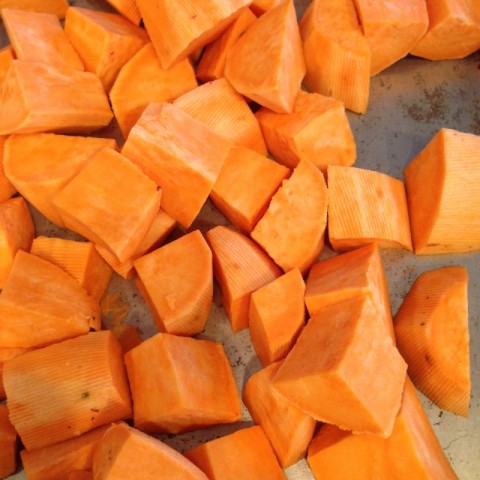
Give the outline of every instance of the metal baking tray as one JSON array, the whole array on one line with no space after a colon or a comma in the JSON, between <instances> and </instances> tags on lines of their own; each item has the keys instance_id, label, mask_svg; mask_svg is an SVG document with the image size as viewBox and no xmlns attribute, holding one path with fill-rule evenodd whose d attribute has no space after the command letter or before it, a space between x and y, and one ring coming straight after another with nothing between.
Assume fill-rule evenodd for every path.
<instances>
[{"instance_id":1,"label":"metal baking tray","mask_svg":"<svg viewBox=\"0 0 480 480\"><path fill-rule=\"evenodd\" d=\"M413 57L407 57L372 78L368 112L363 115L348 113L356 141L358 158L355 166L379 171L400 179L404 168L422 149L440 128L447 127L480 135L480 54L478 52L462 60L433 62ZM468 418L463 418L439 409L421 394L419 396L442 446L460 480L480 480L480 362L479 358L480 332L479 323L480 301L480 253L450 255L420 256L401 250L382 250L382 256L389 284L393 314L397 310L417 275L426 270L447 265L463 265L469 269L469 309L472 389L470 413ZM222 308L219 291L216 286L212 309L206 328L199 337L222 342L233 368L238 387L241 392L248 377L261 367L250 342L248 330L233 335ZM109 293L118 293L129 308L128 321L140 328L145 339L157 332L148 311L133 283L114 275L109 289ZM176 436L160 436L165 442L182 451L252 423L247 411L244 407L240 423L207 429ZM229 224L226 220L208 201L192 228L205 229L215 224ZM75 238L70 232L59 229L44 219L32 208L36 224L37 234ZM289 480L314 479L304 459L285 471ZM106 2L99 0L75 0L69 4L93 9L110 10ZM299 18L308 4L309 0L296 0L297 13ZM117 136L118 130L113 126L99 133L103 136ZM25 475L20 470L10 480L25 480ZM1 46L8 44L3 27L0 33Z\"/></svg>"}]
</instances>

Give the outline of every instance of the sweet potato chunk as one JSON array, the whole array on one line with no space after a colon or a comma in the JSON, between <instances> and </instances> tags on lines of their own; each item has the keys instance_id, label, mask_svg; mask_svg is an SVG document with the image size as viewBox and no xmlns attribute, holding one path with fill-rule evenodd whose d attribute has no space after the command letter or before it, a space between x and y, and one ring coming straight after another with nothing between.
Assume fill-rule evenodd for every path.
<instances>
[{"instance_id":1,"label":"sweet potato chunk","mask_svg":"<svg viewBox=\"0 0 480 480\"><path fill-rule=\"evenodd\" d=\"M16 431L9 419L9 413L6 405L1 404L0 407L0 478L6 478L15 472L17 464L17 454L18 436Z\"/></svg>"}]
</instances>

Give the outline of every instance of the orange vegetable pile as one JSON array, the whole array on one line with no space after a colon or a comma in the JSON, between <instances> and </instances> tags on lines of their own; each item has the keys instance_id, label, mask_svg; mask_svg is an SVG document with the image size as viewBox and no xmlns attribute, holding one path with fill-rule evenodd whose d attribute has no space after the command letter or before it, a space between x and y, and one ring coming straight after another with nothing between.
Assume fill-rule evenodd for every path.
<instances>
[{"instance_id":1,"label":"orange vegetable pile","mask_svg":"<svg viewBox=\"0 0 480 480\"><path fill-rule=\"evenodd\" d=\"M0 479L15 472L17 444L27 480L283 479L284 469L305 458L315 479L457 479L416 395L415 386L440 407L467 417L471 391L468 315L468 271L455 265L419 275L394 319L380 250L399 249L420 254L480 251L480 136L443 128L406 167L403 180L355 166L357 148L345 109L364 114L368 109L370 78L409 54L429 59L462 58L480 48L480 9L455 0L368 1L364 0L312 0L299 21L293 0L108 0L111 12L69 6L63 1L0 1L2 18L11 46L0 50L0 397ZM261 367L236 382L228 352L220 342L201 337L214 309L215 280L231 336L247 328ZM107 294L113 274L135 282L156 333L146 339L130 320L127 311ZM163 441L165 436L195 431L221 425L222 435L180 453ZM77 240L35 234L30 205L57 227L75 232ZM197 217L209 201L224 216L223 224L199 225Z\"/></svg>"}]
</instances>

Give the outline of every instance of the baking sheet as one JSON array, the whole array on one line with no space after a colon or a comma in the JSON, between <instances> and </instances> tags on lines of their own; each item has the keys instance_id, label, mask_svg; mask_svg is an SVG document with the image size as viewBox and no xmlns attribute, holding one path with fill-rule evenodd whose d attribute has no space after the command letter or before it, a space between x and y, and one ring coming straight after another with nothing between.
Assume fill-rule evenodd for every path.
<instances>
[{"instance_id":1,"label":"baking sheet","mask_svg":"<svg viewBox=\"0 0 480 480\"><path fill-rule=\"evenodd\" d=\"M364 116L348 113L356 141L358 154L357 167L377 170L401 179L404 167L428 142L440 128L447 127L480 135L480 56L478 52L468 58L454 61L434 62L408 57L372 78L369 108ZM469 419L465 419L439 409L419 394L435 431L460 480L480 480L480 377L479 348L480 338L479 321L480 299L478 287L480 283L479 253L417 257L409 252L397 250L384 251L382 255L390 289L392 307L394 314L417 275L426 270L446 265L464 265L469 271L469 298L472 395ZM247 378L261 367L250 342L248 330L233 335L221 306L220 294L216 287L214 304L205 330L199 337L222 342L233 368L238 387L241 392ZM120 293L122 302L129 306L128 321L140 327L145 338L156 333L151 317L133 283L114 276L109 289L109 293ZM160 436L163 440L182 451L203 442L252 424L247 411L244 407L242 420L238 423L175 436ZM214 224L227 224L226 219L207 203L193 226L205 229ZM38 234L75 238L74 234L57 228L42 218L33 210ZM313 478L304 460L286 470L287 478L291 480L308 480ZM79 0L69 2L73 5L96 9L109 10L105 2L98 0ZM308 1L296 1L297 12L300 16ZM117 129L111 128L100 133L104 136L115 135ZM25 480L24 472L20 472L9 479ZM1 45L7 44L3 29L0 33ZM327 250L324 255L332 254Z\"/></svg>"}]
</instances>

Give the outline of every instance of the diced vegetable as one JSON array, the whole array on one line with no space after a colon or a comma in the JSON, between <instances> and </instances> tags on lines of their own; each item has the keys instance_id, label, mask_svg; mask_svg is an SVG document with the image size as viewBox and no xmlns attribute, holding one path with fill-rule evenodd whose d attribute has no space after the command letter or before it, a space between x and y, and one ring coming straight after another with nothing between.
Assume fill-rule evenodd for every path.
<instances>
[{"instance_id":1,"label":"diced vegetable","mask_svg":"<svg viewBox=\"0 0 480 480\"><path fill-rule=\"evenodd\" d=\"M0 347L0 400L4 400L6 398L6 394L3 383L3 369L4 363L8 360L16 357L24 353L30 349L25 348L5 347Z\"/></svg>"},{"instance_id":2,"label":"diced vegetable","mask_svg":"<svg viewBox=\"0 0 480 480\"><path fill-rule=\"evenodd\" d=\"M249 238L234 230L224 226L217 226L207 232L206 237L213 254L214 275L221 289L223 306L228 317L233 331L237 332L248 327L248 316L251 294L258 289L281 276L282 272L261 248Z\"/></svg>"},{"instance_id":3,"label":"diced vegetable","mask_svg":"<svg viewBox=\"0 0 480 480\"><path fill-rule=\"evenodd\" d=\"M480 136L444 128L437 132L427 145L405 168L404 175L414 248L417 255L422 254L450 253L472 251L480 249L480 224L479 220L480 204L480 190L477 185L480 174Z\"/></svg>"},{"instance_id":4,"label":"diced vegetable","mask_svg":"<svg viewBox=\"0 0 480 480\"><path fill-rule=\"evenodd\" d=\"M301 20L300 27L306 63L306 72L304 84L309 91L336 98L344 103L346 108L358 113L365 113L367 109L370 85L371 57L370 48L358 22L357 12L352 0L312 0Z\"/></svg>"},{"instance_id":5,"label":"diced vegetable","mask_svg":"<svg viewBox=\"0 0 480 480\"><path fill-rule=\"evenodd\" d=\"M228 53L225 68L225 76L237 91L243 95L272 110L280 113L291 112L303 78L305 74L305 64L299 30L293 0L286 0L277 7L270 10L251 24L244 33L234 44Z\"/></svg>"},{"instance_id":6,"label":"diced vegetable","mask_svg":"<svg viewBox=\"0 0 480 480\"><path fill-rule=\"evenodd\" d=\"M43 0L40 2L37 0L0 0L0 9L9 8L44 13L51 13L57 15L60 19L64 18L69 5L67 0Z\"/></svg>"},{"instance_id":7,"label":"diced vegetable","mask_svg":"<svg viewBox=\"0 0 480 480\"><path fill-rule=\"evenodd\" d=\"M208 245L199 230L195 230L134 261L135 269L138 275L136 283L152 314L156 325L159 331L179 335L191 336L199 333L204 329L213 301L213 277L212 254Z\"/></svg>"},{"instance_id":8,"label":"diced vegetable","mask_svg":"<svg viewBox=\"0 0 480 480\"><path fill-rule=\"evenodd\" d=\"M403 248L412 251L412 245L405 187L402 181L377 171L362 169L354 167L328 166L328 187L329 201L328 208L329 230L329 240L334 250L343 251L359 247L374 242L383 248Z\"/></svg>"},{"instance_id":9,"label":"diced vegetable","mask_svg":"<svg viewBox=\"0 0 480 480\"><path fill-rule=\"evenodd\" d=\"M40 62L55 66L72 68L83 71L85 66L68 39L57 16L53 14L32 12L22 10L2 9L1 13L7 34L18 59L35 62Z\"/></svg>"},{"instance_id":10,"label":"diced vegetable","mask_svg":"<svg viewBox=\"0 0 480 480\"><path fill-rule=\"evenodd\" d=\"M214 342L162 333L158 333L124 355L133 398L134 425L144 431L178 433L218 424L236 422L241 416L240 399L229 362L221 344Z\"/></svg>"},{"instance_id":11,"label":"diced vegetable","mask_svg":"<svg viewBox=\"0 0 480 480\"><path fill-rule=\"evenodd\" d=\"M106 0L111 5L120 13L134 24L139 25L141 21L141 15L137 5L136 0Z\"/></svg>"},{"instance_id":12,"label":"diced vegetable","mask_svg":"<svg viewBox=\"0 0 480 480\"><path fill-rule=\"evenodd\" d=\"M234 433L212 440L186 452L185 456L205 472L210 480L237 480L241 478L255 478L267 480L282 480L286 478L279 465L268 439L260 426L254 426L238 430Z\"/></svg>"},{"instance_id":13,"label":"diced vegetable","mask_svg":"<svg viewBox=\"0 0 480 480\"><path fill-rule=\"evenodd\" d=\"M466 268L458 266L452 266L427 271L418 276L395 316L394 327L399 349L408 366L409 375L417 388L441 408L466 417L469 409L471 388L469 342L468 309L468 274Z\"/></svg>"},{"instance_id":14,"label":"diced vegetable","mask_svg":"<svg viewBox=\"0 0 480 480\"><path fill-rule=\"evenodd\" d=\"M275 362L252 375L245 384L243 399L254 421L261 426L270 442L282 468L287 468L304 457L313 435L317 423L314 419L290 402L273 388L272 382L282 362Z\"/></svg>"},{"instance_id":15,"label":"diced vegetable","mask_svg":"<svg viewBox=\"0 0 480 480\"><path fill-rule=\"evenodd\" d=\"M14 473L15 473L17 465L17 455L18 435L9 419L9 413L6 405L1 404L0 407L0 478L3 479Z\"/></svg>"},{"instance_id":16,"label":"diced vegetable","mask_svg":"<svg viewBox=\"0 0 480 480\"><path fill-rule=\"evenodd\" d=\"M250 302L249 315L249 324L251 341L261 362L265 366L282 359L288 354L305 324L305 304L304 299L305 285L301 272L297 269L293 269L252 293Z\"/></svg>"}]
</instances>

